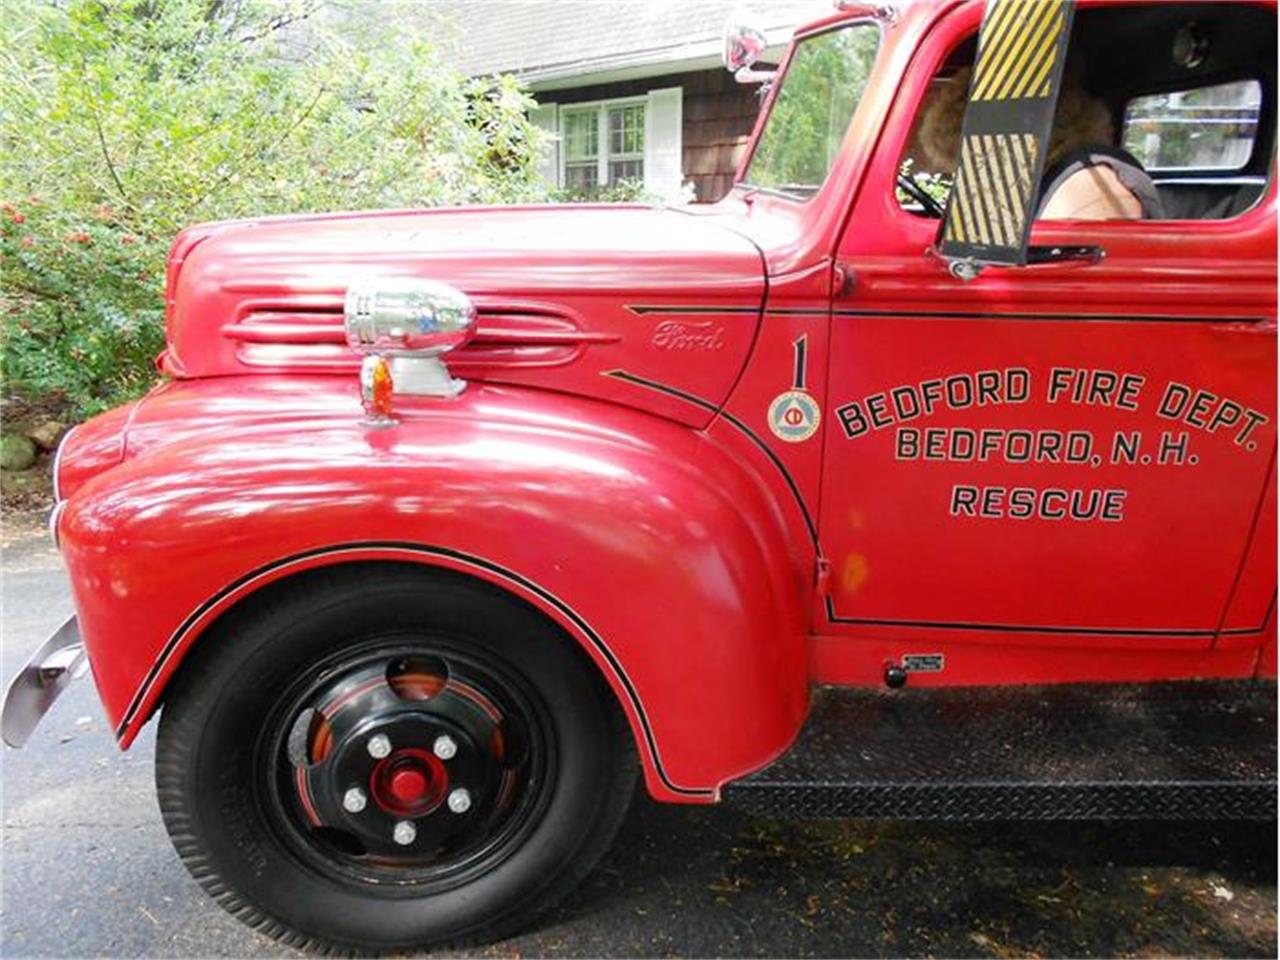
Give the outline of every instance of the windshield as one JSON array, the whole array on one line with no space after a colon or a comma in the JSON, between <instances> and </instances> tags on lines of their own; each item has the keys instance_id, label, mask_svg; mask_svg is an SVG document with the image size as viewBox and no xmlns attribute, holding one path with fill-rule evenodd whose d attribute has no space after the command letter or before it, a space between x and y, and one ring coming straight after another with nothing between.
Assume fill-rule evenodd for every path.
<instances>
[{"instance_id":1,"label":"windshield","mask_svg":"<svg viewBox=\"0 0 1280 960\"><path fill-rule=\"evenodd\" d=\"M825 181L870 76L880 38L879 25L862 21L799 40L745 175L743 184L806 198L816 193Z\"/></svg>"}]
</instances>

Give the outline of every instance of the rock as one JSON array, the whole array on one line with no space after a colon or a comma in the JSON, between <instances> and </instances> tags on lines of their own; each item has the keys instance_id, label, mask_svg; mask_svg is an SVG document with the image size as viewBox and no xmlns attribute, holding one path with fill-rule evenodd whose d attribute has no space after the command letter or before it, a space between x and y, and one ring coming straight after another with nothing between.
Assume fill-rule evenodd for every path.
<instances>
[{"instance_id":1,"label":"rock","mask_svg":"<svg viewBox=\"0 0 1280 960\"><path fill-rule=\"evenodd\" d=\"M28 437L17 434L7 434L0 437L0 469L12 472L27 470L35 464L37 454L35 445Z\"/></svg>"},{"instance_id":2,"label":"rock","mask_svg":"<svg viewBox=\"0 0 1280 960\"><path fill-rule=\"evenodd\" d=\"M60 440L67 429L66 425L55 420L44 420L26 431L26 435L41 449L49 451L55 450Z\"/></svg>"}]
</instances>

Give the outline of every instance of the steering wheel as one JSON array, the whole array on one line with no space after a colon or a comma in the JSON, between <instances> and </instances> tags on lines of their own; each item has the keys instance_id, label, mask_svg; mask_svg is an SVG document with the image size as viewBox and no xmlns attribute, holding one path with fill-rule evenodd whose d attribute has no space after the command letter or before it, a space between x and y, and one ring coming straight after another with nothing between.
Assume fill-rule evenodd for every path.
<instances>
[{"instance_id":1,"label":"steering wheel","mask_svg":"<svg viewBox=\"0 0 1280 960\"><path fill-rule=\"evenodd\" d=\"M896 184L921 205L929 216L939 219L944 217L944 210L933 197L928 194L915 180L904 174L898 174Z\"/></svg>"}]
</instances>

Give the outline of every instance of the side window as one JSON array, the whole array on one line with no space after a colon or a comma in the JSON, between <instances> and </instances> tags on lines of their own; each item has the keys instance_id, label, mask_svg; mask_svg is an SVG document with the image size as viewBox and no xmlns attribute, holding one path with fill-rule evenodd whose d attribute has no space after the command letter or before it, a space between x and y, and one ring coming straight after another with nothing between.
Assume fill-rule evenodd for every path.
<instances>
[{"instance_id":1,"label":"side window","mask_svg":"<svg viewBox=\"0 0 1280 960\"><path fill-rule=\"evenodd\" d=\"M1247 80L1139 97L1129 101L1125 109L1123 128L1123 146L1150 171L1238 171L1244 169L1252 156L1257 137L1262 99L1262 85L1256 80Z\"/></svg>"},{"instance_id":2,"label":"side window","mask_svg":"<svg viewBox=\"0 0 1280 960\"><path fill-rule=\"evenodd\" d=\"M1117 4L1083 10L1076 16L1040 188L1036 219L1230 219L1248 210L1265 194L1275 140L1275 12L1239 2L1196 8L1194 21L1180 5ZM901 208L917 216L938 218L947 204L960 147L960 137L976 49L976 37L959 44L934 76L919 106L900 164L896 193Z\"/></svg>"}]
</instances>

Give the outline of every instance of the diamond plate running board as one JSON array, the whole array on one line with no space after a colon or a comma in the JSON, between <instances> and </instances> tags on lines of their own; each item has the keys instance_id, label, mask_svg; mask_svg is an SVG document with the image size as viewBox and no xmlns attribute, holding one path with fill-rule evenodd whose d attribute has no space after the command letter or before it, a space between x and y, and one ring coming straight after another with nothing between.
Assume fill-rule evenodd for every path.
<instances>
[{"instance_id":1,"label":"diamond plate running board","mask_svg":"<svg viewBox=\"0 0 1280 960\"><path fill-rule=\"evenodd\" d=\"M1276 684L1248 680L1151 684L915 689L892 692L827 688L817 693L808 723L791 750L771 766L723 787L724 802L767 816L965 820L1036 819L1274 819L1276 815Z\"/></svg>"}]
</instances>

